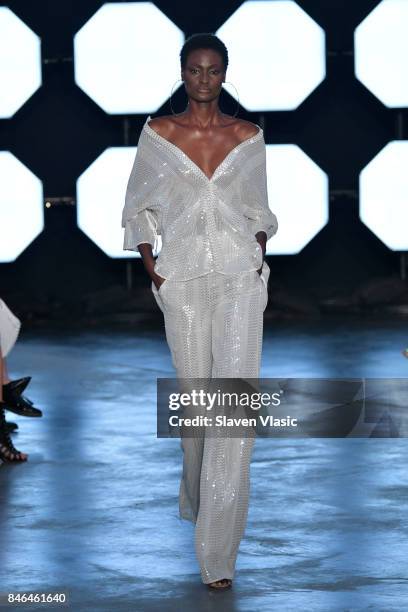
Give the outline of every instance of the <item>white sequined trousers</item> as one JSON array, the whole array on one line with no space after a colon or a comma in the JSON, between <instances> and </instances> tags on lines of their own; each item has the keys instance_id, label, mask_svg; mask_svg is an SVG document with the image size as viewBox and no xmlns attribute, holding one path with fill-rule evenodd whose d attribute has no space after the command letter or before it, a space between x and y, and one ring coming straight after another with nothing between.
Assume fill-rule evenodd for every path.
<instances>
[{"instance_id":1,"label":"white sequined trousers","mask_svg":"<svg viewBox=\"0 0 408 612\"><path fill-rule=\"evenodd\" d=\"M264 261L261 275L255 270L229 275L214 272L184 281L165 279L158 291L152 282L152 288L156 301L164 316L166 337L178 378L259 378L263 331L263 314L268 299L267 284L270 270ZM239 545L245 529L248 510L250 479L250 462L254 438L249 436L242 438L228 437L228 428L223 428L223 436L181 437L181 447L183 451L183 472L180 485L179 502L180 517L195 523L195 548L204 584L225 578L233 578Z\"/></svg>"}]
</instances>

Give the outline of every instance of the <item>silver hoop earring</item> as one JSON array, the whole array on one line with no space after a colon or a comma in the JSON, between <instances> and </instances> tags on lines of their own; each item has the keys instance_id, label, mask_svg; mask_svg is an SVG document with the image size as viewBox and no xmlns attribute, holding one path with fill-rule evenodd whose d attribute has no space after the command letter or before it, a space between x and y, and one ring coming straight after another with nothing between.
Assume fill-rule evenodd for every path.
<instances>
[{"instance_id":1,"label":"silver hoop earring","mask_svg":"<svg viewBox=\"0 0 408 612\"><path fill-rule=\"evenodd\" d=\"M236 117L238 113L240 106L239 96L237 88L236 88L232 82L228 81L224 81L224 83L227 83L232 86L235 90L237 95L237 107L236 111L233 116L234 117Z\"/></svg>"},{"instance_id":2,"label":"silver hoop earring","mask_svg":"<svg viewBox=\"0 0 408 612\"><path fill-rule=\"evenodd\" d=\"M177 83L180 81L183 83L184 83L183 79L177 79L173 85L171 91L169 100L170 104L171 111L173 115L177 115L176 114L174 111L172 104L172 98L174 87L176 84Z\"/></svg>"}]
</instances>

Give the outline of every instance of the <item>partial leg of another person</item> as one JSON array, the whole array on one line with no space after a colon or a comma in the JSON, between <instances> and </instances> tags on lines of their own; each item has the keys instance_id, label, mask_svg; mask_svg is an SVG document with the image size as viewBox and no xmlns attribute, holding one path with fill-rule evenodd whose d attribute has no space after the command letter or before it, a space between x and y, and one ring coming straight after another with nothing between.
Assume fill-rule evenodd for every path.
<instances>
[{"instance_id":1,"label":"partial leg of another person","mask_svg":"<svg viewBox=\"0 0 408 612\"><path fill-rule=\"evenodd\" d=\"M43 414L38 408L34 407L33 402L22 394L22 392L30 382L31 377L26 377L12 381L10 380L7 369L6 358L16 343L21 327L21 322L2 299L0 299L0 336L3 361L3 371L0 379L2 390L2 396L8 410L22 416L33 417L39 417Z\"/></svg>"},{"instance_id":2,"label":"partial leg of another person","mask_svg":"<svg viewBox=\"0 0 408 612\"><path fill-rule=\"evenodd\" d=\"M2 385L0 385L0 460L7 462L26 461L28 456L28 455L17 450L14 446L10 437L5 416L5 409L6 405L3 399L3 392ZM0 347L0 380L2 380L3 376L4 359ZM0 333L1 335L1 328Z\"/></svg>"},{"instance_id":3,"label":"partial leg of another person","mask_svg":"<svg viewBox=\"0 0 408 612\"><path fill-rule=\"evenodd\" d=\"M0 298L0 380L2 384L4 377L4 371L5 359L15 344L21 327L21 322L8 307L4 301ZM1 383L0 388L0 459L7 462L19 462L27 460L28 455L17 450L14 446L10 437L5 416L5 405L3 394L3 386Z\"/></svg>"}]
</instances>

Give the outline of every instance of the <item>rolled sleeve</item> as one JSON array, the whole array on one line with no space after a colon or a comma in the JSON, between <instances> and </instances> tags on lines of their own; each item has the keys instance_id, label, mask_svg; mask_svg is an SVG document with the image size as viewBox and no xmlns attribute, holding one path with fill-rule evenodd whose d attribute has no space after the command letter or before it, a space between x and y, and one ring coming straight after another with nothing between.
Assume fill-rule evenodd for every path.
<instances>
[{"instance_id":1,"label":"rolled sleeve","mask_svg":"<svg viewBox=\"0 0 408 612\"><path fill-rule=\"evenodd\" d=\"M152 148L146 140L146 135L142 132L138 144L126 191L124 207L122 213L122 226L125 230L124 235L123 250L137 251L138 244L149 243L157 252L158 237L161 233L160 225L161 213L161 208L167 197L167 189L165 171L158 171L159 163Z\"/></svg>"},{"instance_id":2,"label":"rolled sleeve","mask_svg":"<svg viewBox=\"0 0 408 612\"><path fill-rule=\"evenodd\" d=\"M256 218L247 220L251 229L251 234L255 235L260 231L264 231L266 234L268 240L277 232L278 228L278 223L275 214L270 211L264 214L259 214Z\"/></svg>"},{"instance_id":3,"label":"rolled sleeve","mask_svg":"<svg viewBox=\"0 0 408 612\"><path fill-rule=\"evenodd\" d=\"M123 249L128 250L136 251L139 244L146 243L150 243L154 251L157 251L158 235L158 227L157 216L153 211L146 209L141 211L134 217L125 221L125 227Z\"/></svg>"},{"instance_id":4,"label":"rolled sleeve","mask_svg":"<svg viewBox=\"0 0 408 612\"><path fill-rule=\"evenodd\" d=\"M278 221L276 216L270 208L268 199L266 165L266 150L265 143L262 141L260 152L254 159L253 165L248 169L244 187L245 197L244 215L246 219L251 232L254 236L258 231L265 231L268 240L278 231Z\"/></svg>"}]
</instances>

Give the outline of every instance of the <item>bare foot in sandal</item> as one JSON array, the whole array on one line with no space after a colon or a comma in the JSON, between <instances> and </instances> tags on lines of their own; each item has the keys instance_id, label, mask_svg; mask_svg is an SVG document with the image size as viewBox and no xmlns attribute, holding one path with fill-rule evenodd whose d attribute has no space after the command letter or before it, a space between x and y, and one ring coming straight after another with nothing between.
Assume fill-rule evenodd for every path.
<instances>
[{"instance_id":1,"label":"bare foot in sandal","mask_svg":"<svg viewBox=\"0 0 408 612\"><path fill-rule=\"evenodd\" d=\"M208 587L214 589L224 589L228 588L232 586L232 581L233 580L224 578L225 579L218 580L214 582L210 583L208 583Z\"/></svg>"},{"instance_id":2,"label":"bare foot in sandal","mask_svg":"<svg viewBox=\"0 0 408 612\"><path fill-rule=\"evenodd\" d=\"M12 442L7 428L7 424L5 418L4 402L0 399L0 460L4 462L19 462L26 461L28 457L27 454L19 451L15 448Z\"/></svg>"}]
</instances>

